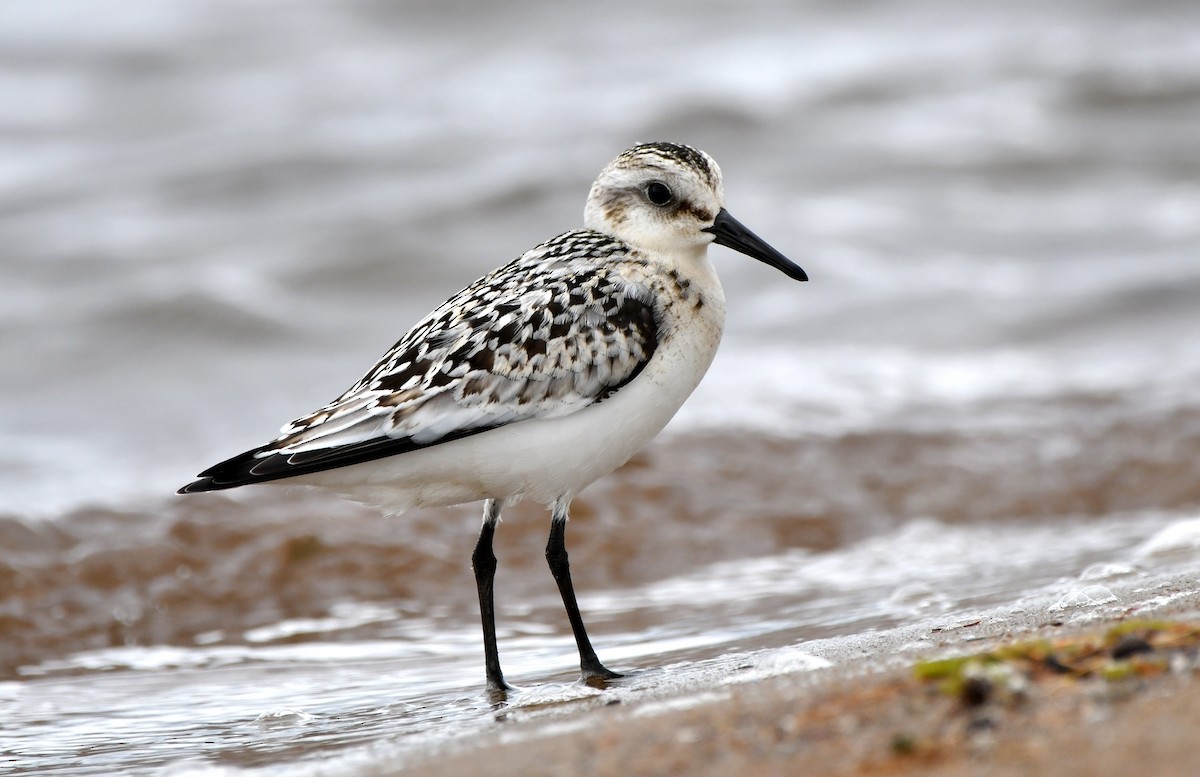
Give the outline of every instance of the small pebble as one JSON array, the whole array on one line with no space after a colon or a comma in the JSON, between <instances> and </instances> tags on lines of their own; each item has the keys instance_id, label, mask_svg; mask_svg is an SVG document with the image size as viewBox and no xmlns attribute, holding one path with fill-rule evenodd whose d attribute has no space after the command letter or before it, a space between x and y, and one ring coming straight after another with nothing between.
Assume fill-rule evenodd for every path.
<instances>
[{"instance_id":1,"label":"small pebble","mask_svg":"<svg viewBox=\"0 0 1200 777\"><path fill-rule=\"evenodd\" d=\"M961 694L963 700L966 705L973 707L986 703L991 696L995 686L991 680L983 676L971 676L964 679Z\"/></svg>"},{"instance_id":2,"label":"small pebble","mask_svg":"<svg viewBox=\"0 0 1200 777\"><path fill-rule=\"evenodd\" d=\"M1121 660L1139 654L1153 652L1154 648L1148 641L1143 638L1133 634L1128 634L1121 638L1111 650L1112 659Z\"/></svg>"}]
</instances>

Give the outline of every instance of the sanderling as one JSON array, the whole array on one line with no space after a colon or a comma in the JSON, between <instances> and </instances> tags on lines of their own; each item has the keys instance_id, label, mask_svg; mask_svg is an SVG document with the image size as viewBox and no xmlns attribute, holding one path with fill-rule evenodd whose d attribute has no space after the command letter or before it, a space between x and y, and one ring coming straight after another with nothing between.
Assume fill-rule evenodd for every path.
<instances>
[{"instance_id":1,"label":"sanderling","mask_svg":"<svg viewBox=\"0 0 1200 777\"><path fill-rule=\"evenodd\" d=\"M725 296L706 250L713 242L772 265L796 280L808 280L803 270L736 221L724 208L722 177L716 162L703 151L672 143L648 143L627 150L605 167L592 187L585 207L585 228L555 237L469 285L419 322L364 377L331 403L285 426L275 440L209 468L179 493L195 493L273 481L321 486L388 511L486 500L482 528L472 558L482 617L487 688L501 699L508 688L498 660L493 603L494 555L491 541L505 503L524 497L546 504L553 511L546 557L561 594L577 644L583 681L600 686L619 675L602 666L589 640L575 599L565 542L569 505L578 491L623 464L663 428L702 379L715 354L724 324Z\"/></svg>"}]
</instances>

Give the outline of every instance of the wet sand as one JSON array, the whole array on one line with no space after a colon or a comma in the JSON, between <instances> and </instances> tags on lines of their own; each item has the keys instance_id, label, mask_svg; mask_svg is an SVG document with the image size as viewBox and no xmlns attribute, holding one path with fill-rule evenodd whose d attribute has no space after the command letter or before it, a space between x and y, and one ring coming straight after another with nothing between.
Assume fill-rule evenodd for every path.
<instances>
[{"instance_id":1,"label":"wet sand","mask_svg":"<svg viewBox=\"0 0 1200 777\"><path fill-rule=\"evenodd\" d=\"M367 769L369 775L506 774L606 775L719 774L792 775L1029 775L1191 775L1200 761L1200 740L1194 728L1200 709L1200 628L1193 600L1162 621L1127 619L1076 627L1048 624L1028 630L1015 629L967 643L948 635L954 655L979 657L966 663L928 659L880 672L867 667L881 655L822 672L793 674L676 697L596 706L573 714L505 721L493 732L406 767Z\"/></svg>"},{"instance_id":2,"label":"wet sand","mask_svg":"<svg viewBox=\"0 0 1200 777\"><path fill-rule=\"evenodd\" d=\"M1084 407L1062 408L1059 435L1075 441L1070 457L1046 454L1042 438L1023 430L949 433L884 430L825 438L703 432L665 437L580 497L572 525L572 560L595 640L607 662L630 676L603 693L571 686L573 645L543 560L546 511L526 502L510 513L496 540L503 574L503 657L512 680L524 686L512 706L495 713L482 698L475 593L468 562L478 524L478 506L412 512L396 519L300 489L152 503L139 510L82 509L43 523L0 516L0 690L24 774L89 774L200 767L208 774L416 775L449 774L1059 774L1184 773L1200 756L1194 737L1197 634L1171 647L1152 634L1133 672L1111 667L1107 630L1143 617L1200 623L1200 521L1192 452L1200 449L1200 414L1191 406L1161 414L1115 412L1102 423L1083 424ZM1072 672L1056 674L1016 653L991 694L951 676L922 680L912 673L919 662L1025 644L1034 639L1098 641L1090 663L1065 645L1056 655ZM122 738L113 740L108 720L124 721Z\"/></svg>"},{"instance_id":3,"label":"wet sand","mask_svg":"<svg viewBox=\"0 0 1200 777\"><path fill-rule=\"evenodd\" d=\"M582 590L633 589L718 562L759 557L793 547L818 552L838 548L926 516L937 516L943 526L1052 521L1058 516L1103 516L1142 510L1185 510L1200 501L1200 486L1189 464L1200 455L1200 413L1190 408L1163 415L1143 414L1085 428L1071 424L1081 409L1064 411L1060 431L1080 451L1071 457L1047 459L1039 437L1018 431L977 436L886 431L835 438L791 438L710 432L667 437L634 458L627 466L585 491L573 507L571 549L576 585ZM219 630L231 635L291 618L324 617L337 601L411 602L448 608L464 624L476 618L474 591L466 566L479 523L479 505L411 512L393 521L331 496L302 489L266 490L227 497L167 500L143 510L82 509L49 522L0 517L0 679L17 677L21 666L78 652L122 645L193 644L197 636ZM497 539L507 601L520 602L544 591L545 509L526 501L509 512ZM988 466L974 465L987 447Z\"/></svg>"}]
</instances>

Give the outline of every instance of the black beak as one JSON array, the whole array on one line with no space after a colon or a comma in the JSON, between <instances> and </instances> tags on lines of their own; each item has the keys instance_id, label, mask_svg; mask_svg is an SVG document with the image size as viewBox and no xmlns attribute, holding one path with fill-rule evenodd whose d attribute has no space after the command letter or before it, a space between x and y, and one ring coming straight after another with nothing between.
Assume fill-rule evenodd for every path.
<instances>
[{"instance_id":1,"label":"black beak","mask_svg":"<svg viewBox=\"0 0 1200 777\"><path fill-rule=\"evenodd\" d=\"M713 225L702 230L714 234L714 243L728 247L743 254L759 260L781 271L793 279L800 281L807 281L808 277L804 270L792 262L748 229L722 208L717 215Z\"/></svg>"}]
</instances>

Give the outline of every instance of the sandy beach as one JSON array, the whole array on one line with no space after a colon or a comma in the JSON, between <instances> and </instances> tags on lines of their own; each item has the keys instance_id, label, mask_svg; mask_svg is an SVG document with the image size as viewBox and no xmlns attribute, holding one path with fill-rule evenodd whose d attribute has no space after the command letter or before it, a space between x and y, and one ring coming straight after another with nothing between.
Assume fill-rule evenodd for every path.
<instances>
[{"instance_id":1,"label":"sandy beach","mask_svg":"<svg viewBox=\"0 0 1200 777\"><path fill-rule=\"evenodd\" d=\"M1200 758L1200 741L1193 725L1200 710L1198 652L1200 629L1194 610L1167 619L1110 621L1083 627L1052 626L988 635L969 643L951 636L953 660L923 660L879 672L866 667L879 656L835 670L781 676L668 698L610 705L598 700L590 708L567 714L536 712L406 768L369 770L370 775L707 775L1033 775L1193 775Z\"/></svg>"}]
</instances>

